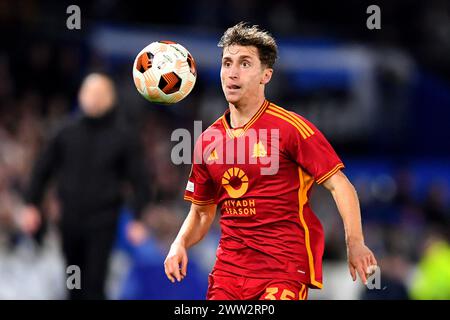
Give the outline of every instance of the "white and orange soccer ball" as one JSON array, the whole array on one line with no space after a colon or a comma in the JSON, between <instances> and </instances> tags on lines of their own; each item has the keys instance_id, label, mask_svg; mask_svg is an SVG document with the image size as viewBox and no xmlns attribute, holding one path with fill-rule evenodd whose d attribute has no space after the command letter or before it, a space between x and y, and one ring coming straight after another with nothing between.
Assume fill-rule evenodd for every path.
<instances>
[{"instance_id":1,"label":"white and orange soccer ball","mask_svg":"<svg viewBox=\"0 0 450 320\"><path fill-rule=\"evenodd\" d=\"M186 48L179 44L171 41L158 41L150 44L140 51L136 57L133 66L133 75L134 83L139 93L145 98L151 102L159 104L173 104L178 102L185 98L192 90L196 81L197 74L195 62L192 56Z\"/></svg>"}]
</instances>

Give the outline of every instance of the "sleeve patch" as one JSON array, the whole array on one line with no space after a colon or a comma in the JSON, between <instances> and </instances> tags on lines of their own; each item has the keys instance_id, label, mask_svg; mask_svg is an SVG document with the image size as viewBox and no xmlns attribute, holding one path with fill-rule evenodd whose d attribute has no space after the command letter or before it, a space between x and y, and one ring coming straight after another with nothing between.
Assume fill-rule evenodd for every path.
<instances>
[{"instance_id":1,"label":"sleeve patch","mask_svg":"<svg viewBox=\"0 0 450 320\"><path fill-rule=\"evenodd\" d=\"M194 192L194 188L195 186L193 182L189 181L187 183L186 190L190 192Z\"/></svg>"}]
</instances>

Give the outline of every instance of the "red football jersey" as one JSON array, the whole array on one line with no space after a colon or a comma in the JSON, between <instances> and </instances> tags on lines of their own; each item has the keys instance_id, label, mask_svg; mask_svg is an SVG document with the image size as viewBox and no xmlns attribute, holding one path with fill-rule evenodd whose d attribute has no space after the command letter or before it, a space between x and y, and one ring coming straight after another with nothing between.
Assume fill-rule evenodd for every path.
<instances>
[{"instance_id":1,"label":"red football jersey","mask_svg":"<svg viewBox=\"0 0 450 320\"><path fill-rule=\"evenodd\" d=\"M240 128L231 129L228 123L229 110L220 118L202 133L195 146L193 163L184 198L196 204L202 205L216 203L221 210L220 224L222 233L217 252L217 257L214 269L248 277L263 278L295 279L314 288L322 288L322 259L324 248L324 237L322 225L311 209L309 202L311 190L314 182L320 184L345 166L321 132L311 123L295 113L286 110L266 100L249 122Z\"/></svg>"}]
</instances>

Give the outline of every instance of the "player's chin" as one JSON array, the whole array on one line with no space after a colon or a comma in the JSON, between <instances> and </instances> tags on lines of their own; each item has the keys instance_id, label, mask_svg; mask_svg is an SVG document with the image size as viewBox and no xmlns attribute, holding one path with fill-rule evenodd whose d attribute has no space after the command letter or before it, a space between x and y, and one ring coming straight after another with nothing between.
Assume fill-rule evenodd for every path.
<instances>
[{"instance_id":1,"label":"player's chin","mask_svg":"<svg viewBox=\"0 0 450 320\"><path fill-rule=\"evenodd\" d=\"M240 101L240 95L233 94L229 94L225 93L225 97L228 103L235 104Z\"/></svg>"}]
</instances>

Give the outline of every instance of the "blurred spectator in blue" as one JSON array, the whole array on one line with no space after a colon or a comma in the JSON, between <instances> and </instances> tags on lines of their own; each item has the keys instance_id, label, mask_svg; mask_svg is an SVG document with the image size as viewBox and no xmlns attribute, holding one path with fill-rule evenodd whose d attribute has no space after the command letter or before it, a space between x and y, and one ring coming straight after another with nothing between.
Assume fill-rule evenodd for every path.
<instances>
[{"instance_id":1,"label":"blurred spectator in blue","mask_svg":"<svg viewBox=\"0 0 450 320\"><path fill-rule=\"evenodd\" d=\"M182 222L177 216L167 208L163 206L154 206L145 214L144 219L150 230L150 234L142 244L135 245L128 240L125 227L132 216L129 212L124 212L121 219L121 228L119 229L118 248L126 251L130 256L132 261L129 271L124 280L121 291L118 298L128 300L132 299L143 300L141 299L156 300L184 300L204 300L206 295L207 283L207 277L201 267L194 260L190 262L188 276L183 283L179 283L173 284L166 279L162 262L164 261L167 248L170 244L171 239L176 235L178 229Z\"/></svg>"},{"instance_id":2,"label":"blurred spectator in blue","mask_svg":"<svg viewBox=\"0 0 450 320\"><path fill-rule=\"evenodd\" d=\"M403 255L397 253L393 253L379 259L380 275L380 282L378 283L379 287L374 287L370 289L365 287L360 296L360 300L408 300L409 298L408 290L406 284L406 279L409 266Z\"/></svg>"}]
</instances>

